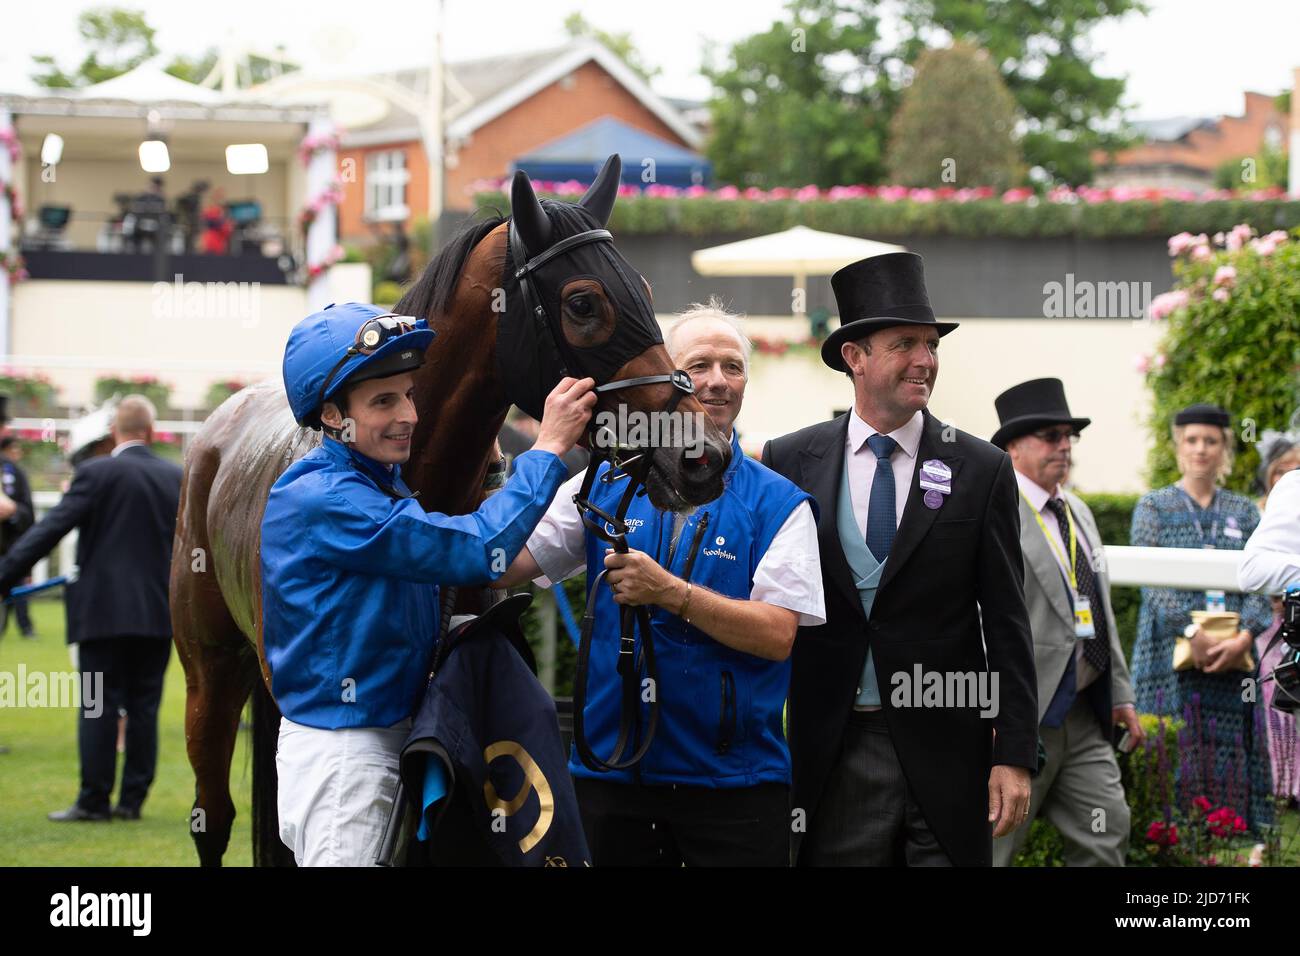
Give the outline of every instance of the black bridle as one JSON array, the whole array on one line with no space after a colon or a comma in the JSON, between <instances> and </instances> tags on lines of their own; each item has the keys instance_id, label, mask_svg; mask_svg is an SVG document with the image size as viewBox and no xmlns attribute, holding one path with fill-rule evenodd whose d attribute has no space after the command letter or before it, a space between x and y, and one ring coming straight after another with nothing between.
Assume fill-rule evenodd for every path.
<instances>
[{"instance_id":1,"label":"black bridle","mask_svg":"<svg viewBox=\"0 0 1300 956\"><path fill-rule=\"evenodd\" d=\"M586 737L584 721L595 599L607 568L590 585L577 656L573 705L574 743L582 763L593 771L621 770L634 766L645 756L655 736L659 714L658 675L648 609L644 606L620 606L620 634L617 667L621 680L620 730L613 753L604 760L594 754ZM626 514L634 496L642 490L651 465L650 450L619 445L617 435L613 443L598 441L595 430L589 426L587 434L591 457L580 492L572 497L584 526L620 554L628 553ZM512 217L509 228L509 245L524 303L531 320L546 327L569 374L580 374L582 366L555 318L547 311L534 283L534 273L549 262L587 243L613 241L607 229L591 229L566 238L530 259ZM686 371L678 369L668 374L639 376L596 385L598 395L645 385L671 383L673 391L664 410L671 413L684 395L694 394L694 384ZM627 478L628 484L613 515L593 504L590 499L595 476L603 461L610 464L601 481L608 484ZM641 671L643 662L648 688L649 715L638 746L625 760L623 754L640 732ZM642 655L636 656L636 628L640 630Z\"/></svg>"}]
</instances>

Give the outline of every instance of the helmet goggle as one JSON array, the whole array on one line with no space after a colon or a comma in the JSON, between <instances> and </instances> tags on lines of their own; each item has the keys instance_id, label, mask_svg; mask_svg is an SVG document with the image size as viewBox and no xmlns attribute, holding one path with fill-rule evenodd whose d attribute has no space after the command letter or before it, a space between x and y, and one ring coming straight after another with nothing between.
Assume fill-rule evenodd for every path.
<instances>
[{"instance_id":1,"label":"helmet goggle","mask_svg":"<svg viewBox=\"0 0 1300 956\"><path fill-rule=\"evenodd\" d=\"M390 313L369 319L359 327L354 342L328 373L318 394L317 408L323 405L331 382L342 366L352 357L358 354L368 355L374 353L392 339L416 330L415 320L407 316L399 316Z\"/></svg>"}]
</instances>

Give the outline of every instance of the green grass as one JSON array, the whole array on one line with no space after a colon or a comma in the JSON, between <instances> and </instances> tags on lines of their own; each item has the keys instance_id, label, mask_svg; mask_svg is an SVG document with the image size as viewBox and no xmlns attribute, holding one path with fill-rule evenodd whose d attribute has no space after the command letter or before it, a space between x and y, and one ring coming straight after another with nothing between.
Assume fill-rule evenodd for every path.
<instances>
[{"instance_id":1,"label":"green grass","mask_svg":"<svg viewBox=\"0 0 1300 956\"><path fill-rule=\"evenodd\" d=\"M0 866L195 866L198 862L187 824L194 794L194 778L185 753L183 718L185 699L184 675L174 650L168 666L159 719L159 752L156 778L139 821L113 821L109 823L52 823L45 814L71 806L78 792L79 768L76 739L77 710L69 708L5 708L0 711L0 744L10 749L0 756ZM20 663L30 672L71 672L61 600L33 601L32 614L39 639L21 640L13 624L0 642L0 670L16 674ZM241 733L232 764L231 787L237 815L224 864L248 866L251 862L249 796L252 784L248 733Z\"/></svg>"}]
</instances>

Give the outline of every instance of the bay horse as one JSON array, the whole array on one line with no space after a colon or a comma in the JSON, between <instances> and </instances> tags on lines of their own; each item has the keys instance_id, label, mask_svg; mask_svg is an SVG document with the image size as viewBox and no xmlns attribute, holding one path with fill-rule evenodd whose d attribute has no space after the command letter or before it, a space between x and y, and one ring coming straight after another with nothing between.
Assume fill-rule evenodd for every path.
<instances>
[{"instance_id":1,"label":"bay horse","mask_svg":"<svg viewBox=\"0 0 1300 956\"><path fill-rule=\"evenodd\" d=\"M275 753L280 717L270 692L271 676L263 646L259 528L271 486L288 465L320 444L320 433L295 424L281 381L252 385L230 397L206 420L187 451L169 588L174 638L186 676L186 745L196 784L190 828L202 866L220 866L236 815L229 788L229 771L244 703L253 695L253 852L256 865L292 865L293 857L279 839L276 806ZM402 475L427 511L467 514L482 502L485 475L495 456L495 440L512 400L540 418L537 402L559 381L560 367L544 360L541 345L526 357L498 355L499 330L508 319L518 325L537 320L525 307L509 243L510 219L495 215L467 225L445 245L395 307L396 313L426 318L437 334L414 378L419 419ZM588 357L593 365L566 369L579 378L617 343L629 357L609 378L657 377L657 382L601 394L596 410L653 413L664 405L675 387L662 381L675 371L654 323L649 286L621 257L606 234L598 255L555 254L545 276L568 266L563 279L531 276L552 308L559 351ZM693 394L684 396L677 407L704 424L703 450L665 444L652 450L645 487L653 504L671 511L705 503L719 496L731 449ZM574 236L604 227L616 198L622 163L612 155L578 204L537 199L525 174L516 173L510 204L518 239L534 258ZM639 322L641 340L628 343Z\"/></svg>"}]
</instances>

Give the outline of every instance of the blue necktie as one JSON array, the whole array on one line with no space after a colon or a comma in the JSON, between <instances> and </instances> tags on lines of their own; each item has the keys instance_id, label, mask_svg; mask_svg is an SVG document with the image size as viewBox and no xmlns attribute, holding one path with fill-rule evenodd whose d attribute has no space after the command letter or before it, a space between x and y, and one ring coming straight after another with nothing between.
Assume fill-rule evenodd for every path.
<instances>
[{"instance_id":1,"label":"blue necktie","mask_svg":"<svg viewBox=\"0 0 1300 956\"><path fill-rule=\"evenodd\" d=\"M887 435L875 434L866 439L868 445L877 458L876 469L870 494L866 534L866 544L878 561L883 563L888 556L896 533L896 509L895 484L890 457L899 444Z\"/></svg>"}]
</instances>

